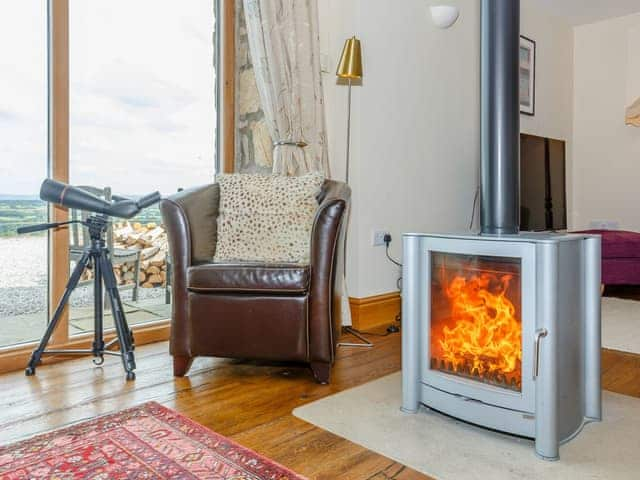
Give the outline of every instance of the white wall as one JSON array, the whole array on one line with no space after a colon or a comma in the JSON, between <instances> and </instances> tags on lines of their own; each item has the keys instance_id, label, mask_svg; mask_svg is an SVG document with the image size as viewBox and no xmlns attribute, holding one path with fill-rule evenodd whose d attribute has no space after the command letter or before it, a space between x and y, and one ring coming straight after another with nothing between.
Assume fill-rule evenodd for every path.
<instances>
[{"instance_id":1,"label":"white wall","mask_svg":"<svg viewBox=\"0 0 640 480\"><path fill-rule=\"evenodd\" d=\"M351 297L364 297L395 290L398 270L386 260L383 247L371 246L372 231L387 229L393 234L392 253L401 258L401 233L409 231L462 231L467 229L478 178L479 154L479 93L480 3L476 0L453 0L446 3L459 5L461 12L458 22L448 30L436 29L430 21L428 6L438 0L322 0L320 6L321 48L328 58L324 80L331 165L334 178L344 178L344 164L347 87L336 84L334 71L344 40L354 34L362 40L364 76L362 86L353 87L351 162L351 184L353 192L353 207L349 233L348 282ZM538 41L538 79L535 118L522 118L523 131L567 140L571 133L572 34L570 28L562 22L537 11L528 0L522 0L522 33Z\"/></svg>"},{"instance_id":2,"label":"white wall","mask_svg":"<svg viewBox=\"0 0 640 480\"><path fill-rule=\"evenodd\" d=\"M563 140L567 143L565 155L566 161L567 217L569 230L573 228L572 215L573 186L571 181L573 169L572 159L573 155L572 127L573 113L573 48L573 29L564 19L552 15L536 1L521 0L521 34L536 41L536 67L535 78L536 100L534 116L520 115L521 132Z\"/></svg>"},{"instance_id":3,"label":"white wall","mask_svg":"<svg viewBox=\"0 0 640 480\"><path fill-rule=\"evenodd\" d=\"M640 97L640 78L638 62L640 55L640 15L633 15L576 27L574 33L575 50L574 55L574 170L573 174L574 194L574 222L577 227L588 227L591 221L617 221L622 229L640 230L640 212L637 207L640 200L640 128L624 126L624 110L633 97Z\"/></svg>"}]
</instances>

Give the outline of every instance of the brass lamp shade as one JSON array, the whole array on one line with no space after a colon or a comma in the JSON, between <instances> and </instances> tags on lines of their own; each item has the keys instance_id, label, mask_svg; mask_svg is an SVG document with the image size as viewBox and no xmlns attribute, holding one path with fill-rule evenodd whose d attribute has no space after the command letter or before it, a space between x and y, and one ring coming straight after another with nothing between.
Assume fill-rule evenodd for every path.
<instances>
[{"instance_id":1,"label":"brass lamp shade","mask_svg":"<svg viewBox=\"0 0 640 480\"><path fill-rule=\"evenodd\" d=\"M337 77L348 79L358 79L362 78L362 62L360 41L354 36L345 41L345 42L336 73Z\"/></svg>"}]
</instances>

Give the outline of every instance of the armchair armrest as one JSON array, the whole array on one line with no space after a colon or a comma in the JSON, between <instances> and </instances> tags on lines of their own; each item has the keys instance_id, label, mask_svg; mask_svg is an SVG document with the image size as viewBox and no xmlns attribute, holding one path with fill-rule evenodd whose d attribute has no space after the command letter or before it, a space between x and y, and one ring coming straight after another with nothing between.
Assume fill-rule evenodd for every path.
<instances>
[{"instance_id":1,"label":"armchair armrest","mask_svg":"<svg viewBox=\"0 0 640 480\"><path fill-rule=\"evenodd\" d=\"M342 182L327 180L319 197L320 205L316 214L312 231L310 261L311 265L309 327L309 356L311 362L329 363L333 362L337 340L340 334L341 320L341 299L343 290L344 260L344 237L346 230L351 191L348 185Z\"/></svg>"},{"instance_id":2,"label":"armchair armrest","mask_svg":"<svg viewBox=\"0 0 640 480\"><path fill-rule=\"evenodd\" d=\"M188 324L186 274L188 267L195 263L211 261L215 252L217 233L217 219L219 203L219 185L212 184L183 191L164 199L160 204L160 209L167 234L172 273L172 321L170 350L173 355L190 356L188 336L189 335Z\"/></svg>"}]
</instances>

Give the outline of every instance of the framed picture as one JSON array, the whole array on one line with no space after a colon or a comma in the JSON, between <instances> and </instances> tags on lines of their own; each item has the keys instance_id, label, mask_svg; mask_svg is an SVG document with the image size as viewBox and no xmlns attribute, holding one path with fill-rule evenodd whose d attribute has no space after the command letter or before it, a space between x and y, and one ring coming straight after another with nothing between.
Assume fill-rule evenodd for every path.
<instances>
[{"instance_id":1,"label":"framed picture","mask_svg":"<svg viewBox=\"0 0 640 480\"><path fill-rule=\"evenodd\" d=\"M535 113L535 50L536 46L535 41L520 35L519 62L519 100L521 113L533 116Z\"/></svg>"}]
</instances>

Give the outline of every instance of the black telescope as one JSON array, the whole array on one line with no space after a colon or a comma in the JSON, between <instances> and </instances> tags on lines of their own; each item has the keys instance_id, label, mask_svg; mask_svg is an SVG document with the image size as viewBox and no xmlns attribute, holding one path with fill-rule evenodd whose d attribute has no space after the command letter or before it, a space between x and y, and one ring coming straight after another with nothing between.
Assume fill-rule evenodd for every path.
<instances>
[{"instance_id":1,"label":"black telescope","mask_svg":"<svg viewBox=\"0 0 640 480\"><path fill-rule=\"evenodd\" d=\"M154 204L161 200L161 195L157 191L143 196L137 200L114 195L111 202L96 196L80 188L54 180L47 179L42 182L40 193L40 198L45 201L68 207L114 217L129 219L138 214L141 210ZM76 221L49 223L21 227L16 230L18 234L31 233L57 227L71 223L80 223Z\"/></svg>"},{"instance_id":2,"label":"black telescope","mask_svg":"<svg viewBox=\"0 0 640 480\"><path fill-rule=\"evenodd\" d=\"M29 376L34 375L43 355L89 354L94 356L94 363L99 366L103 363L105 355L113 355L121 357L127 380L135 379L135 362L134 351L135 345L132 331L127 323L125 313L118 289L118 283L114 273L109 250L106 244L105 235L110 223L109 217L132 218L143 209L156 203L162 198L157 191L135 200L114 195L110 202L79 188L47 178L42 184L40 194L42 200L67 207L95 213L84 220L73 220L22 227L18 229L18 233L31 233L70 224L81 224L89 233L90 243L86 245L71 274L64 292L37 348L33 352L24 373ZM94 292L94 340L90 349L46 349L49 341L61 318L72 292L78 285L84 271L89 268L93 270ZM103 291L108 299L117 336L107 343L104 339L103 306ZM115 344L119 344L119 352L110 348Z\"/></svg>"},{"instance_id":3,"label":"black telescope","mask_svg":"<svg viewBox=\"0 0 640 480\"><path fill-rule=\"evenodd\" d=\"M102 214L110 216L129 219L135 216L143 209L160 201L161 197L159 192L154 192L140 198L136 201L123 197L114 196L114 200L109 202L79 188L55 180L47 179L42 184L40 191L40 197L42 200L62 205L68 207Z\"/></svg>"}]
</instances>

